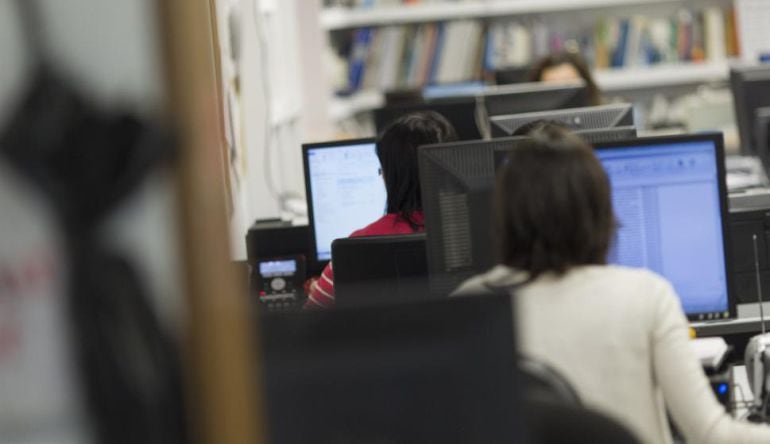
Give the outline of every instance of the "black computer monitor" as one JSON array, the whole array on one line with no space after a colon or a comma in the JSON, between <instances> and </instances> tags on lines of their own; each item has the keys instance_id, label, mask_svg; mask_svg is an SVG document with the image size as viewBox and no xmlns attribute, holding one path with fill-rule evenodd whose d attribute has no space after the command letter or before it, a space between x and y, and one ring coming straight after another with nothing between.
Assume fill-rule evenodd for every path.
<instances>
[{"instance_id":1,"label":"black computer monitor","mask_svg":"<svg viewBox=\"0 0 770 444\"><path fill-rule=\"evenodd\" d=\"M332 244L332 260L334 264L334 279L336 308L421 301L430 297L425 246L425 233L414 234L345 238L337 239Z\"/></svg>"},{"instance_id":2,"label":"black computer monitor","mask_svg":"<svg viewBox=\"0 0 770 444\"><path fill-rule=\"evenodd\" d=\"M378 134L382 133L386 126L398 118L414 112L425 111L435 111L445 117L454 127L460 140L477 140L482 138L482 133L477 123L482 117L478 116L477 99L473 96L458 97L438 99L428 102L415 104L387 106L374 110L374 122Z\"/></svg>"},{"instance_id":3,"label":"black computer monitor","mask_svg":"<svg viewBox=\"0 0 770 444\"><path fill-rule=\"evenodd\" d=\"M495 84L500 85L516 84L529 82L532 69L530 66L524 66L520 67L512 67L499 69L494 71Z\"/></svg>"},{"instance_id":4,"label":"black computer monitor","mask_svg":"<svg viewBox=\"0 0 770 444\"><path fill-rule=\"evenodd\" d=\"M568 128L574 130L592 130L634 125L632 104L610 104L605 105L524 113L507 115L491 116L490 123L493 137L507 137L512 135L521 127L529 123L542 120L559 122Z\"/></svg>"},{"instance_id":5,"label":"black computer monitor","mask_svg":"<svg viewBox=\"0 0 770 444\"><path fill-rule=\"evenodd\" d=\"M423 206L425 214L426 246L431 291L438 294L445 294L450 292L466 279L490 268L497 263L492 244L491 199L495 173L494 151L512 148L525 137L428 145L418 148L418 158Z\"/></svg>"},{"instance_id":6,"label":"black computer monitor","mask_svg":"<svg viewBox=\"0 0 770 444\"><path fill-rule=\"evenodd\" d=\"M650 138L595 144L595 150L611 179L613 203L620 222L617 239L609 255L610 263L649 268L661 274L672 282L690 319L695 320L735 317L735 304L732 294L731 266L726 259L727 237L727 208L722 136L714 134ZM485 271L497 252L489 234L492 229L490 218L495 169L522 138L509 138L477 143L434 145L420 149L420 162L426 228L428 232L427 250L431 285L444 286L456 285L469 275Z\"/></svg>"},{"instance_id":7,"label":"black computer monitor","mask_svg":"<svg viewBox=\"0 0 770 444\"><path fill-rule=\"evenodd\" d=\"M485 109L488 117L523 113L528 112L547 111L568 108L584 107L590 105L590 96L584 82L576 81L577 82L561 83L535 82L489 87L482 94Z\"/></svg>"},{"instance_id":8,"label":"black computer monitor","mask_svg":"<svg viewBox=\"0 0 770 444\"><path fill-rule=\"evenodd\" d=\"M620 126L615 128L611 128L591 129L574 131L574 133L580 136L584 140L590 144L594 144L604 142L620 141L631 140L637 138L637 129L633 126Z\"/></svg>"},{"instance_id":9,"label":"black computer monitor","mask_svg":"<svg viewBox=\"0 0 770 444\"><path fill-rule=\"evenodd\" d=\"M354 231L370 224L384 215L386 207L386 192L383 180L379 173L380 163L376 154L374 138L306 144L302 145L307 202L311 239L310 251L311 255L310 260L320 265L331 260L331 244L334 239L348 236Z\"/></svg>"},{"instance_id":10,"label":"black computer monitor","mask_svg":"<svg viewBox=\"0 0 770 444\"><path fill-rule=\"evenodd\" d=\"M750 67L735 67L730 69L730 82L734 99L734 103L741 144L741 153L757 156L758 141L756 139L757 133L754 125L758 108L770 106L770 66L752 66Z\"/></svg>"},{"instance_id":11,"label":"black computer monitor","mask_svg":"<svg viewBox=\"0 0 770 444\"><path fill-rule=\"evenodd\" d=\"M497 296L446 298L442 300L414 304L298 313L268 314L260 322L268 427L270 442L288 444L303 443L507 443L522 442L518 382L515 364L516 342L510 295Z\"/></svg>"}]
</instances>

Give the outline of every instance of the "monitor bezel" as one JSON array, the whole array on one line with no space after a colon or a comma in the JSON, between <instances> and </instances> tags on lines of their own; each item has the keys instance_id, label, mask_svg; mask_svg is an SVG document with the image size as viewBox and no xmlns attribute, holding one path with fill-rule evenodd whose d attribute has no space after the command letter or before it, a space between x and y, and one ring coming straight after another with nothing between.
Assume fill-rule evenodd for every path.
<instances>
[{"instance_id":1,"label":"monitor bezel","mask_svg":"<svg viewBox=\"0 0 770 444\"><path fill-rule=\"evenodd\" d=\"M723 252L727 293L727 317L723 316L723 313L685 313L689 321L704 321L733 319L737 317L733 269L730 254L730 238L728 197L726 182L726 175L723 133L705 133L703 134L679 135L641 137L636 139L612 142L602 142L593 145L595 150L618 150L665 144L671 144L697 142L712 142L715 148L715 152L717 171L717 180L722 228Z\"/></svg>"},{"instance_id":2,"label":"monitor bezel","mask_svg":"<svg viewBox=\"0 0 770 444\"><path fill-rule=\"evenodd\" d=\"M334 148L346 146L368 144L374 144L376 149L376 138L360 138L356 139L346 139L312 143L306 143L302 144L302 155L308 220L309 230L309 237L308 260L314 269L323 269L331 260L319 260L316 242L315 211L313 207L312 188L309 169L309 158L308 154L311 150L329 148Z\"/></svg>"}]
</instances>

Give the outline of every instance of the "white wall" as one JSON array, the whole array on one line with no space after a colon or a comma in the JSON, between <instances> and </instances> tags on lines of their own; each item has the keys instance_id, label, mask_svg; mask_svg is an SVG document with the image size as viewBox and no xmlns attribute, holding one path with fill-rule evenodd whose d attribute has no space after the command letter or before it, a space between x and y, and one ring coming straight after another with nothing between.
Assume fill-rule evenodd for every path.
<instances>
[{"instance_id":1,"label":"white wall","mask_svg":"<svg viewBox=\"0 0 770 444\"><path fill-rule=\"evenodd\" d=\"M217 6L220 43L222 50L222 69L225 94L237 94L237 105L230 111L236 131L232 138L236 147L230 150L232 158L229 166L232 191L231 233L233 254L236 259L245 259L245 235L248 227L257 219L297 216L291 210L304 204L304 185L301 155L301 143L305 140L302 119L307 111L303 103L302 76L308 71L300 54L298 14L303 13L308 5L306 0L218 0ZM230 48L234 45L241 49L234 61L230 59Z\"/></svg>"}]
</instances>

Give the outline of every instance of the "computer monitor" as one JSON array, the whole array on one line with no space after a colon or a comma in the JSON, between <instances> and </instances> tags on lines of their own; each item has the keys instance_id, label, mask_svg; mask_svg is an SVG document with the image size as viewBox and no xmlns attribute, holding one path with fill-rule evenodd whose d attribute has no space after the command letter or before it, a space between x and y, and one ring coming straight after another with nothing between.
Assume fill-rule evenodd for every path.
<instances>
[{"instance_id":1,"label":"computer monitor","mask_svg":"<svg viewBox=\"0 0 770 444\"><path fill-rule=\"evenodd\" d=\"M757 132L754 126L757 108L770 106L770 66L735 67L730 69L730 82L734 99L734 103L741 144L741 152L748 155L757 155L757 149L758 143L756 139Z\"/></svg>"},{"instance_id":2,"label":"computer monitor","mask_svg":"<svg viewBox=\"0 0 770 444\"><path fill-rule=\"evenodd\" d=\"M332 244L332 259L334 266L335 301L338 308L420 301L430 298L425 243L426 237L423 232L413 234L346 238L337 239Z\"/></svg>"},{"instance_id":3,"label":"computer monitor","mask_svg":"<svg viewBox=\"0 0 770 444\"><path fill-rule=\"evenodd\" d=\"M505 137L513 135L519 128L529 123L542 120L559 122L571 130L580 130L603 129L624 126L633 126L634 122L633 115L633 108L631 104L610 104L605 105L525 113L507 115L491 116L490 121L493 137Z\"/></svg>"},{"instance_id":4,"label":"computer monitor","mask_svg":"<svg viewBox=\"0 0 770 444\"><path fill-rule=\"evenodd\" d=\"M707 134L637 139L633 141L604 143L595 145L595 152L607 172L611 183L613 204L619 225L608 259L609 263L650 269L665 277L672 283L681 300L683 309L691 320L723 319L735 316L735 303L731 293L732 282L731 264L727 261L728 235L728 214L722 134Z\"/></svg>"},{"instance_id":5,"label":"computer monitor","mask_svg":"<svg viewBox=\"0 0 770 444\"><path fill-rule=\"evenodd\" d=\"M482 94L486 112L488 117L523 113L528 112L547 111L566 108L586 107L590 105L590 96L584 82L576 81L577 82L561 83L533 82L489 87Z\"/></svg>"},{"instance_id":6,"label":"computer monitor","mask_svg":"<svg viewBox=\"0 0 770 444\"><path fill-rule=\"evenodd\" d=\"M445 294L453 290L466 279L490 268L497 263L492 244L491 198L495 174L494 151L510 149L526 137L427 145L418 148L418 157L423 205L425 215L426 243L430 286L432 293Z\"/></svg>"},{"instance_id":7,"label":"computer monitor","mask_svg":"<svg viewBox=\"0 0 770 444\"><path fill-rule=\"evenodd\" d=\"M445 98L424 103L387 106L374 110L374 120L377 133L382 133L386 126L398 118L414 112L427 111L434 111L445 117L454 127L460 140L477 140L482 138L482 133L477 123L480 119L477 109L477 99L473 96L463 96L465 97Z\"/></svg>"},{"instance_id":8,"label":"computer monitor","mask_svg":"<svg viewBox=\"0 0 770 444\"><path fill-rule=\"evenodd\" d=\"M753 126L753 128L756 133L755 141L756 145L755 151L763 166L766 173L770 171L770 106L757 108L755 112L755 120Z\"/></svg>"},{"instance_id":9,"label":"computer monitor","mask_svg":"<svg viewBox=\"0 0 770 444\"><path fill-rule=\"evenodd\" d=\"M356 230L365 227L384 215L386 207L386 192L383 179L380 175L380 163L376 154L374 138L306 144L302 145L308 212L311 238L310 259L318 263L324 263L331 259L331 244L334 239L346 237Z\"/></svg>"},{"instance_id":10,"label":"computer monitor","mask_svg":"<svg viewBox=\"0 0 770 444\"><path fill-rule=\"evenodd\" d=\"M453 444L468 443L522 443L522 418L515 361L516 348L514 322L510 295L499 296L446 298L442 300L413 304L295 313L270 314L262 317L260 323L269 441L276 443L357 443L436 442Z\"/></svg>"},{"instance_id":11,"label":"computer monitor","mask_svg":"<svg viewBox=\"0 0 770 444\"><path fill-rule=\"evenodd\" d=\"M631 140L637 138L637 129L633 126L622 126L614 128L591 129L574 131L574 133L580 136L584 140L590 144L594 144L604 142Z\"/></svg>"},{"instance_id":12,"label":"computer monitor","mask_svg":"<svg viewBox=\"0 0 770 444\"><path fill-rule=\"evenodd\" d=\"M470 81L468 82L463 82L444 84L434 84L426 85L422 90L422 96L425 101L432 101L442 99L448 99L462 97L474 97L482 93L486 88L485 83L480 81Z\"/></svg>"},{"instance_id":13,"label":"computer monitor","mask_svg":"<svg viewBox=\"0 0 770 444\"><path fill-rule=\"evenodd\" d=\"M530 66L524 66L522 67L512 67L499 69L494 71L495 84L500 85L516 84L529 82L530 76L532 69Z\"/></svg>"},{"instance_id":14,"label":"computer monitor","mask_svg":"<svg viewBox=\"0 0 770 444\"><path fill-rule=\"evenodd\" d=\"M620 224L609 258L610 263L649 268L661 274L672 282L681 299L684 310L691 320L718 319L736 316L732 292L731 264L726 260L727 236L727 210L722 135L706 134L641 139L596 144L595 149L611 180L613 202ZM485 271L492 265L496 254L490 220L495 170L523 138L509 138L483 142L426 146L419 151L426 227L428 231L427 249L431 289L455 286L470 275Z\"/></svg>"}]
</instances>

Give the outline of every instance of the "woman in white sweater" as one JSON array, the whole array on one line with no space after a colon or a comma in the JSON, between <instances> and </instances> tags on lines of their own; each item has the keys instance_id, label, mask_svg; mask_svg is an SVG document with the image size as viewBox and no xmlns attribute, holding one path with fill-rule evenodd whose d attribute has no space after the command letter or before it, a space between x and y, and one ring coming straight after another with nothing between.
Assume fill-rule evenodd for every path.
<instances>
[{"instance_id":1,"label":"woman in white sweater","mask_svg":"<svg viewBox=\"0 0 770 444\"><path fill-rule=\"evenodd\" d=\"M606 256L615 228L608 178L589 146L576 137L560 129L547 127L531 135L532 140L516 147L498 176L496 205L502 265L463 284L457 293L472 293L502 287L515 291L521 352L553 366L574 386L586 406L606 413L626 426L645 443L670 443L672 439L665 412L667 408L688 443L770 443L770 427L735 421L717 401L699 362L689 347L688 323L673 287L662 277L645 270L606 265Z\"/></svg>"}]
</instances>

